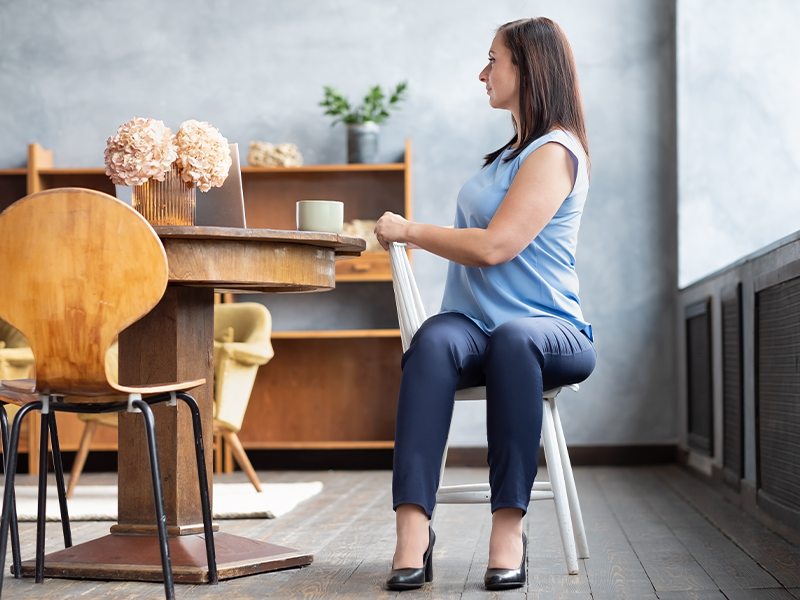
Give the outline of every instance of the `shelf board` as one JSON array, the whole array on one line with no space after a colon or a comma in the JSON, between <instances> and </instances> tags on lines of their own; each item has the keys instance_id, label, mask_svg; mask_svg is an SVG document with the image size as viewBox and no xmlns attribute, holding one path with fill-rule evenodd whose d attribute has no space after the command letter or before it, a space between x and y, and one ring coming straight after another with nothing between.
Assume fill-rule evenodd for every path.
<instances>
[{"instance_id":1,"label":"shelf board","mask_svg":"<svg viewBox=\"0 0 800 600\"><path fill-rule=\"evenodd\" d=\"M55 169L43 169L36 172L40 175L57 175L61 176L66 175L106 175L105 168L61 168Z\"/></svg>"},{"instance_id":2,"label":"shelf board","mask_svg":"<svg viewBox=\"0 0 800 600\"><path fill-rule=\"evenodd\" d=\"M0 170L0 176L27 176L27 169L22 168L20 169L6 169Z\"/></svg>"},{"instance_id":3,"label":"shelf board","mask_svg":"<svg viewBox=\"0 0 800 600\"><path fill-rule=\"evenodd\" d=\"M281 174L304 173L348 172L385 171L401 171L405 170L405 163L387 163L385 164L349 164L327 165L312 165L297 167L250 167L252 166L241 167L242 174Z\"/></svg>"},{"instance_id":4,"label":"shelf board","mask_svg":"<svg viewBox=\"0 0 800 600\"><path fill-rule=\"evenodd\" d=\"M242 174L282 174L305 173L352 172L399 171L405 170L405 163L388 163L386 164L351 164L329 165L313 165L298 167L254 167L246 166L241 168ZM52 168L37 170L38 175L106 175L105 168ZM7 169L0 171L0 175L27 175L27 169Z\"/></svg>"},{"instance_id":5,"label":"shelf board","mask_svg":"<svg viewBox=\"0 0 800 600\"><path fill-rule=\"evenodd\" d=\"M274 331L271 335L271 339L329 339L352 338L377 338L381 337L390 338L400 338L400 329L368 329L366 330L331 330L309 331Z\"/></svg>"},{"instance_id":6,"label":"shelf board","mask_svg":"<svg viewBox=\"0 0 800 600\"><path fill-rule=\"evenodd\" d=\"M378 441L263 441L241 442L244 448L252 450L339 450L362 449L394 449L394 442L390 440L380 440Z\"/></svg>"}]
</instances>

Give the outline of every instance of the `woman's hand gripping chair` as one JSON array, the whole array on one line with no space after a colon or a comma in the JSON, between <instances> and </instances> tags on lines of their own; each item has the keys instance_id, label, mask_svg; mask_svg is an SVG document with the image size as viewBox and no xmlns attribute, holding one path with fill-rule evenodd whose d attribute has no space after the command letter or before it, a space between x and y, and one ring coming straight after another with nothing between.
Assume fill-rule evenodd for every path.
<instances>
[{"instance_id":1,"label":"woman's hand gripping chair","mask_svg":"<svg viewBox=\"0 0 800 600\"><path fill-rule=\"evenodd\" d=\"M550 482L535 482L531 494L531 500L554 500L568 570L570 574L578 574L578 558L589 558L589 552L576 488L561 424L556 405L556 397L563 387L543 392L544 409L543 413L542 438ZM389 250L390 264L404 352L408 348L412 338L426 318L424 309L406 252L404 244L392 243ZM490 503L490 484L442 486L447 456L446 444L441 467L440 484L436 499L438 504L459 504ZM475 387L457 391L454 400L485 400L486 387ZM577 392L578 385L565 386Z\"/></svg>"},{"instance_id":2,"label":"woman's hand gripping chair","mask_svg":"<svg viewBox=\"0 0 800 600\"><path fill-rule=\"evenodd\" d=\"M47 478L48 432L52 446L65 546L72 546L56 424L53 412L95 413L141 412L145 425L166 598L175 598L158 459L152 405L163 402L176 407L178 398L188 406L193 420L201 504L210 582L218 581L199 408L194 399L185 392L206 382L201 380L144 386L120 386L106 371L106 355L116 336L155 307L166 291L168 272L165 251L152 227L132 208L105 193L75 188L62 188L36 193L13 204L0 215L0 260L3 284L0 288L0 317L19 329L30 343L35 359L36 379L5 381L0 386L0 400L21 406L14 421L8 445L3 507L0 522L0 565L5 559L9 526L14 530L15 518L13 497L20 424L25 414L34 410L41 412L39 495L35 575L37 583L44 579L45 505ZM15 576L21 576L15 563Z\"/></svg>"},{"instance_id":3,"label":"woman's hand gripping chair","mask_svg":"<svg viewBox=\"0 0 800 600\"><path fill-rule=\"evenodd\" d=\"M239 440L237 433L241 428L258 368L269 361L275 355L270 340L272 324L271 315L266 307L258 303L232 303L214 305L214 410L213 435L221 435L230 446L235 459L257 491L261 492L260 482ZM86 425L73 466L67 490L67 498L70 498L79 479L97 426L117 427L117 414L79 415ZM107 372L116 380L117 366L117 344L113 343L105 359Z\"/></svg>"}]
</instances>

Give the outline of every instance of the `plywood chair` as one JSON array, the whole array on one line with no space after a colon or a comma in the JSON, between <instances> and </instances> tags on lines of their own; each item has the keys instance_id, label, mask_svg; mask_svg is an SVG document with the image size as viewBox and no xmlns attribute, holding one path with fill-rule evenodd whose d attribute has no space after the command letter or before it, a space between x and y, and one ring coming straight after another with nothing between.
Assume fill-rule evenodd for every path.
<instances>
[{"instance_id":1,"label":"plywood chair","mask_svg":"<svg viewBox=\"0 0 800 600\"><path fill-rule=\"evenodd\" d=\"M213 435L221 435L231 448L234 457L257 491L261 492L260 482L239 440L237 433L241 428L258 368L269 361L275 355L270 340L272 320L268 309L259 303L232 303L214 305L214 371L215 375ZM118 427L116 414L95 415L85 414L79 416L86 424L70 477L66 497L70 499L78 481L87 457L94 434L99 426ZM113 343L106 357L106 371L115 382L118 369L117 344Z\"/></svg>"},{"instance_id":2,"label":"plywood chair","mask_svg":"<svg viewBox=\"0 0 800 600\"><path fill-rule=\"evenodd\" d=\"M47 481L47 437L50 432L66 545L70 547L69 524L54 411L98 413L141 412L145 423L166 597L174 599L174 593L153 416L150 405L163 402L176 406L178 398L187 404L192 415L195 437L203 436L198 405L185 391L205 383L201 380L144 386L125 386L112 381L106 370L106 353L117 335L156 306L167 288L167 256L153 228L133 209L107 194L78 188L62 188L36 193L13 204L0 215L0 266L3 284L0 288L0 317L19 329L30 343L35 359L36 379L1 382L0 399L21 406L10 433L0 534L0 565L5 558L12 505L20 424L25 414L35 409L41 413L41 441L36 560L36 581L44 580L44 503ZM202 444L195 444L210 580L217 580L207 479Z\"/></svg>"},{"instance_id":3,"label":"plywood chair","mask_svg":"<svg viewBox=\"0 0 800 600\"><path fill-rule=\"evenodd\" d=\"M535 482L531 494L531 500L554 500L568 570L570 574L578 574L578 558L589 558L589 551L576 488L562 428L556 405L556 397L563 387L543 392L544 409L543 413L542 438L550 482ZM408 259L404 244L392 243L390 247L389 256L403 347L405 352L408 348L414 335L426 318L424 308ZM489 503L491 498L490 484L479 484L442 486L448 447L446 443L442 462L439 487L436 498L438 504L460 504ZM486 400L486 387L474 387L455 392L455 400ZM578 385L565 386L577 392Z\"/></svg>"}]
</instances>

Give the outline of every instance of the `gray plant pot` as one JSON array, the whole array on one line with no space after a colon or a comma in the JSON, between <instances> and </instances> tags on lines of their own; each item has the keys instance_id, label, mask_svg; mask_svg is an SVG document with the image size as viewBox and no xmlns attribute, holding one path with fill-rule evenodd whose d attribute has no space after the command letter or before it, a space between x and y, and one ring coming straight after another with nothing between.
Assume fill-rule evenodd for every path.
<instances>
[{"instance_id":1,"label":"gray plant pot","mask_svg":"<svg viewBox=\"0 0 800 600\"><path fill-rule=\"evenodd\" d=\"M347 125L348 151L348 163L365 163L369 164L377 162L378 148L378 141L380 129L376 123L372 122L366 122L361 124L355 124Z\"/></svg>"}]
</instances>

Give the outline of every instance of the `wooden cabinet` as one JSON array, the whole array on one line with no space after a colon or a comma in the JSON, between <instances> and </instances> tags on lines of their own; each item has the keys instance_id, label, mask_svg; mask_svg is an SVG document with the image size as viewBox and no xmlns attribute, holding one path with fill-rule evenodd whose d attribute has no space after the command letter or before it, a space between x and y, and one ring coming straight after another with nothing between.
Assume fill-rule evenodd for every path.
<instances>
[{"instance_id":1,"label":"wooden cabinet","mask_svg":"<svg viewBox=\"0 0 800 600\"><path fill-rule=\"evenodd\" d=\"M273 314L275 358L259 370L240 437L245 449L392 448L396 405L399 390L401 346L387 253L380 251L337 263L337 289L323 294L249 294L225 295L225 301L256 301L265 304ZM356 219L375 220L388 210L411 218L411 143L407 140L403 162L377 165L313 165L295 168L242 167L242 176L248 228L295 229L295 202L304 199L343 200L345 221ZM114 194L115 188L102 169L53 169L53 153L33 143L29 148L27 169L0 170L0 211L29 193L56 187L84 187ZM58 414L61 446L64 451L77 450L83 426L73 415ZM99 431L92 449L115 450L116 431Z\"/></svg>"}]
</instances>

